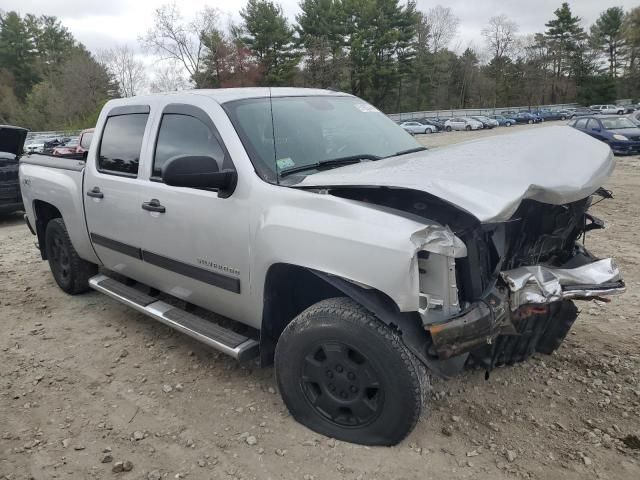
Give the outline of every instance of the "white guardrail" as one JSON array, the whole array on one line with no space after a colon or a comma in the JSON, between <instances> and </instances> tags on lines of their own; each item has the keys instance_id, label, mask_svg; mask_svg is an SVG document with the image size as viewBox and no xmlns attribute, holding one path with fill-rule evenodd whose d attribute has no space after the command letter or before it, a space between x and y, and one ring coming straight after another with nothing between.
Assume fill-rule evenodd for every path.
<instances>
[{"instance_id":1,"label":"white guardrail","mask_svg":"<svg viewBox=\"0 0 640 480\"><path fill-rule=\"evenodd\" d=\"M67 131L30 131L27 135L27 140L37 137L63 137L78 136L82 130L69 130Z\"/></svg>"},{"instance_id":2,"label":"white guardrail","mask_svg":"<svg viewBox=\"0 0 640 480\"><path fill-rule=\"evenodd\" d=\"M502 114L502 112L517 112L544 109L553 110L561 110L565 108L576 107L579 105L575 103L568 104L538 105L527 106L509 107L482 108L474 109L449 109L425 111L408 112L389 114L387 115L394 121L417 119L427 117L445 118L463 116Z\"/></svg>"}]
</instances>

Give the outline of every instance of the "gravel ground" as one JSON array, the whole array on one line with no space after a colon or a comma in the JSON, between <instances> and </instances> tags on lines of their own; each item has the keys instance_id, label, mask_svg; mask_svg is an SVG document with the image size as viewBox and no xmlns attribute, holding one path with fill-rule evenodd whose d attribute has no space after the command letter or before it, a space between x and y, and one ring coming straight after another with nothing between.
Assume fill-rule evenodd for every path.
<instances>
[{"instance_id":1,"label":"gravel ground","mask_svg":"<svg viewBox=\"0 0 640 480\"><path fill-rule=\"evenodd\" d=\"M0 324L4 330L0 340L0 479L90 478L157 479L164 478L221 479L496 479L519 478L546 479L640 479L640 331L638 327L640 272L638 209L640 202L640 157L621 159L609 185L616 197L595 207L594 213L607 221L608 229L590 235L586 244L600 255L614 254L627 279L628 293L609 304L581 303L582 312L567 341L554 356L538 356L520 366L496 369L485 382L483 372L469 371L449 382L435 380L428 408L414 432L400 445L390 448L372 448L343 443L317 435L291 420L277 392L272 369L260 369L255 364L242 365L95 292L71 298L58 289L33 245L33 239L18 214L0 217ZM480 136L504 134L516 129L541 127L520 126L479 132L456 132L421 136L422 143L436 147Z\"/></svg>"}]
</instances>

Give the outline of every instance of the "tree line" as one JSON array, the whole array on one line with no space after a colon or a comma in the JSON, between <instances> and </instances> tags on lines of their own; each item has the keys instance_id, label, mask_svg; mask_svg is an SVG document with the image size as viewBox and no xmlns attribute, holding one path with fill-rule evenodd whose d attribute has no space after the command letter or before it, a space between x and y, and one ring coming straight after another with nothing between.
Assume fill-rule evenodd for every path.
<instances>
[{"instance_id":1,"label":"tree line","mask_svg":"<svg viewBox=\"0 0 640 480\"><path fill-rule=\"evenodd\" d=\"M300 11L293 22L286 18L280 5L272 0L249 0L240 12L240 22L223 25L223 13L207 6L190 21L183 17L176 2L154 9L152 27L139 38L139 46L159 60L152 77L132 46L123 45L91 55L55 17L0 13L0 123L18 123L34 129L85 127L93 124L103 103L110 98L151 91L248 86L279 86L288 85L337 89L358 95L387 112L578 102L582 104L610 102L617 98L640 98L640 6L626 12L620 7L607 8L588 29L565 2L550 14L543 31L532 35L520 35L518 23L502 14L489 18L476 45L463 49L451 47L460 23L451 8L437 6L421 12L414 3L397 0L299 0Z\"/></svg>"}]
</instances>

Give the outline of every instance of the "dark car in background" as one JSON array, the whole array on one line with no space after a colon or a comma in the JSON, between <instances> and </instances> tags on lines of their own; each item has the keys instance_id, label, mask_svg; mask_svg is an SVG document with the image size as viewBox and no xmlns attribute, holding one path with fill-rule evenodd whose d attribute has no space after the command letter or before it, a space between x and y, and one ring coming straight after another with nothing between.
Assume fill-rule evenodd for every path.
<instances>
[{"instance_id":1,"label":"dark car in background","mask_svg":"<svg viewBox=\"0 0 640 480\"><path fill-rule=\"evenodd\" d=\"M540 116L544 121L561 120L565 120L570 118L570 114L564 110L536 110L529 113Z\"/></svg>"},{"instance_id":2,"label":"dark car in background","mask_svg":"<svg viewBox=\"0 0 640 480\"><path fill-rule=\"evenodd\" d=\"M0 125L0 214L14 212L23 208L22 200L18 175L19 167L19 159L23 152L24 148L24 144L28 130L19 127L4 125Z\"/></svg>"},{"instance_id":3,"label":"dark car in background","mask_svg":"<svg viewBox=\"0 0 640 480\"><path fill-rule=\"evenodd\" d=\"M569 122L569 125L609 145L614 153L619 155L628 154L640 154L640 128L628 118L615 115L609 116L594 116L575 119Z\"/></svg>"},{"instance_id":4,"label":"dark car in background","mask_svg":"<svg viewBox=\"0 0 640 480\"><path fill-rule=\"evenodd\" d=\"M471 116L471 118L483 124L483 128L486 129L491 129L495 127L499 126L499 124L497 120L488 117L483 115L479 115L477 116Z\"/></svg>"},{"instance_id":5,"label":"dark car in background","mask_svg":"<svg viewBox=\"0 0 640 480\"><path fill-rule=\"evenodd\" d=\"M496 114L494 115L490 115L489 117L497 121L500 127L501 126L506 126L508 127L516 124L517 123L515 119L510 116Z\"/></svg>"},{"instance_id":6,"label":"dark car in background","mask_svg":"<svg viewBox=\"0 0 640 480\"><path fill-rule=\"evenodd\" d=\"M513 118L515 119L517 123L529 124L540 123L542 120L542 118L529 112L522 112L515 114Z\"/></svg>"}]
</instances>

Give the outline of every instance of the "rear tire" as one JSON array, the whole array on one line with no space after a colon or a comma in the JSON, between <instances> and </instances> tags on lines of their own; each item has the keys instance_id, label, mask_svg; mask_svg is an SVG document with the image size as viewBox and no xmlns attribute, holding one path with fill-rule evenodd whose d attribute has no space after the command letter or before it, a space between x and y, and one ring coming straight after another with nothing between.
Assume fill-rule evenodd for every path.
<instances>
[{"instance_id":1,"label":"rear tire","mask_svg":"<svg viewBox=\"0 0 640 480\"><path fill-rule=\"evenodd\" d=\"M452 131L452 127L450 126L446 126L445 129L447 132L451 132Z\"/></svg>"},{"instance_id":2,"label":"rear tire","mask_svg":"<svg viewBox=\"0 0 640 480\"><path fill-rule=\"evenodd\" d=\"M59 287L67 293L74 295L87 291L89 289L88 280L97 273L97 266L80 258L74 248L70 240L64 221L60 218L54 218L47 224L45 234L45 245L46 253L50 268L54 278Z\"/></svg>"},{"instance_id":3,"label":"rear tire","mask_svg":"<svg viewBox=\"0 0 640 480\"><path fill-rule=\"evenodd\" d=\"M276 345L275 360L276 379L284 402L295 419L312 430L324 435L349 442L371 445L394 445L406 437L416 425L422 408L422 390L417 361L392 330L351 299L342 297L323 300L310 307L295 318L285 329Z\"/></svg>"},{"instance_id":4,"label":"rear tire","mask_svg":"<svg viewBox=\"0 0 640 480\"><path fill-rule=\"evenodd\" d=\"M531 119L529 119L527 123L529 124L533 124L535 122Z\"/></svg>"}]
</instances>

